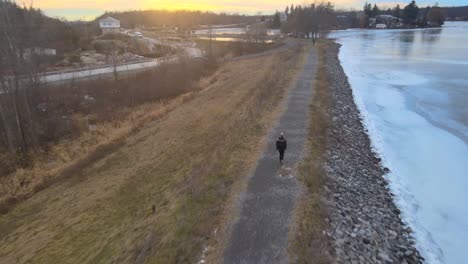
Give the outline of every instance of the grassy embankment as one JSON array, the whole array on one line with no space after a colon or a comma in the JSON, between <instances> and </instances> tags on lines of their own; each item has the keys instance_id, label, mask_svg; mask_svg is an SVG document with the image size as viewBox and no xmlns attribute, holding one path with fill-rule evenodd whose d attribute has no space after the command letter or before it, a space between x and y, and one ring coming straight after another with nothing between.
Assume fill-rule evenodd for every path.
<instances>
[{"instance_id":1,"label":"grassy embankment","mask_svg":"<svg viewBox=\"0 0 468 264\"><path fill-rule=\"evenodd\" d=\"M35 110L32 126L36 137L29 137L30 149L28 153L29 165L21 167L20 155L9 154L0 143L0 213L4 213L11 209L17 202L25 199L45 188L58 179L66 176L79 167L83 167L112 150L127 136L148 121L159 117L190 98L191 94L201 88L198 80L213 73L217 68L217 64L210 61L198 60L183 60L177 63L165 64L150 70L133 74L125 74L117 77L66 83L60 86L47 86L35 89L31 97L32 105ZM185 93L184 99L170 100ZM38 111L36 106L41 106L42 110Z\"/></svg>"},{"instance_id":2,"label":"grassy embankment","mask_svg":"<svg viewBox=\"0 0 468 264\"><path fill-rule=\"evenodd\" d=\"M314 95L312 104L310 110L310 128L308 142L308 146L305 158L300 164L299 169L300 179L305 187L295 211L295 221L293 229L290 236L290 246L289 250L294 263L330 263L329 247L326 235L322 233L326 228L327 224L325 220L327 216L326 210L326 206L322 201L322 189L325 179L322 163L323 154L326 149L326 133L329 122L328 114L327 113L330 108L329 79L330 77L326 68L326 53L329 41L321 40L316 44L316 51L318 58L316 78L314 82Z\"/></svg>"},{"instance_id":3,"label":"grassy embankment","mask_svg":"<svg viewBox=\"0 0 468 264\"><path fill-rule=\"evenodd\" d=\"M165 37L160 34L148 31L144 32L145 36L163 41L170 43L184 42L187 44L193 42L197 44L197 46L207 54L211 53L213 57L220 58L226 58L235 57L257 53L272 49L284 44L279 42L273 43L259 43L239 41L216 41L216 36L213 37L212 41L207 39L193 38L188 38L184 37L180 38L175 37L171 38Z\"/></svg>"},{"instance_id":4,"label":"grassy embankment","mask_svg":"<svg viewBox=\"0 0 468 264\"><path fill-rule=\"evenodd\" d=\"M274 118L273 114L292 78L300 66L302 53L297 50L232 62L223 66L213 75L200 81L201 90L178 98L166 105L154 104L142 106L138 132L119 140L115 151L70 172L69 177L57 182L19 204L7 214L0 216L0 263L59 263L65 261L69 263L179 263L194 262L213 229L219 224L219 217L233 186L245 176L255 156L261 140Z\"/></svg>"},{"instance_id":5,"label":"grassy embankment","mask_svg":"<svg viewBox=\"0 0 468 264\"><path fill-rule=\"evenodd\" d=\"M217 41L214 39L210 45L210 40L202 39L195 39L195 41L204 51L209 51L211 45L211 51L215 57L233 57L245 55L252 54L264 51L278 47L284 43L253 43L245 42L237 41L239 42L223 41Z\"/></svg>"},{"instance_id":6,"label":"grassy embankment","mask_svg":"<svg viewBox=\"0 0 468 264\"><path fill-rule=\"evenodd\" d=\"M31 165L21 168L21 156L8 153L4 146L0 143L0 214L8 211L18 202L47 187L52 182L68 173L67 168L92 153L96 156L102 155L110 149L101 145L108 145L138 128L139 124L148 120L147 111L157 112L155 118L181 104L167 101L181 94L194 92L201 88L197 80L212 73L219 65L213 60L183 60L179 63L166 64L151 70L134 74L124 74L114 78L65 83L59 87L52 86L34 90L31 101L36 113L33 114L35 139L29 139L30 149L28 156ZM236 42L229 44L214 42L213 46L215 58L220 59L233 50L243 50L237 55L250 54L267 50L274 47L268 44L252 44ZM41 106L44 110L37 111L37 106ZM84 159L80 166L89 162ZM186 94L186 101L191 95Z\"/></svg>"}]
</instances>

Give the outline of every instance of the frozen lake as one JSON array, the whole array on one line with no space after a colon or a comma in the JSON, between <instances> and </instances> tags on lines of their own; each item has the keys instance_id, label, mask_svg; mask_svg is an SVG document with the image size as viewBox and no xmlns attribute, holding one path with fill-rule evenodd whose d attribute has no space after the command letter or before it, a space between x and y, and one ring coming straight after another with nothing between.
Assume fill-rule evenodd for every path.
<instances>
[{"instance_id":1,"label":"frozen lake","mask_svg":"<svg viewBox=\"0 0 468 264\"><path fill-rule=\"evenodd\" d=\"M402 211L403 219L415 232L417 246L428 263L441 263L452 264L467 263L468 226L468 22L448 22L441 29L391 30L349 30L333 32L331 36L343 45L340 52L340 60L351 85L355 99L363 117L374 147L382 158L384 163L392 171L387 175L391 190L395 195L395 201Z\"/></svg>"},{"instance_id":2,"label":"frozen lake","mask_svg":"<svg viewBox=\"0 0 468 264\"><path fill-rule=\"evenodd\" d=\"M238 35L245 34L246 32L246 28L213 28L212 30L211 28L211 33L215 35ZM198 29L200 30L195 30L194 33L196 35L206 35L210 34L210 30L208 29ZM275 36L280 34L280 30L276 29L268 29L266 33L270 36Z\"/></svg>"}]
</instances>

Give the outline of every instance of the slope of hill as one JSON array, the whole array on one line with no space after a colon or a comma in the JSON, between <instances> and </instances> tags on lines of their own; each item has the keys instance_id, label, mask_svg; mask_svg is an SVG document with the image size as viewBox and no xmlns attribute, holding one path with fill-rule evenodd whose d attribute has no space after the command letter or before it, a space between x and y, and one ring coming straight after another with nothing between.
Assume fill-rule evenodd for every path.
<instances>
[{"instance_id":1,"label":"slope of hill","mask_svg":"<svg viewBox=\"0 0 468 264\"><path fill-rule=\"evenodd\" d=\"M52 48L58 51L68 51L73 50L79 47L85 36L80 30L83 25L74 25L65 22L58 19L47 17L40 9L36 9L32 7L21 7L14 2L6 1L0 1L0 26L9 36L10 40L18 46L17 48L22 49L33 47ZM0 49L3 45L7 45L7 39L3 37L0 40Z\"/></svg>"}]
</instances>

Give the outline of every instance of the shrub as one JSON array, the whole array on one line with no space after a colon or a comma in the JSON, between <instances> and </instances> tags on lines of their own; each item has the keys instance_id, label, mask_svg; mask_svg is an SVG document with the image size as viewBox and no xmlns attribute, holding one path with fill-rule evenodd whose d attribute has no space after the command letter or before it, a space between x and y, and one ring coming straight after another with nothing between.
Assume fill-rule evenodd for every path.
<instances>
[{"instance_id":1,"label":"shrub","mask_svg":"<svg viewBox=\"0 0 468 264\"><path fill-rule=\"evenodd\" d=\"M34 143L33 148L37 150L46 150L48 145L64 138L72 139L80 135L83 131L88 130L91 123L115 120L121 118L121 111L126 108L133 107L152 102L170 99L184 93L198 89L196 84L199 79L215 70L217 66L215 61L202 59L190 60L183 59L176 63L165 64L149 70L132 74L128 73L117 78L108 78L68 83L60 86L47 86L34 89L31 97L36 135L34 140L27 140ZM11 155L7 155L6 142L0 141L0 176L10 172L19 166L17 160ZM4 129L0 122L0 136L4 136Z\"/></svg>"}]
</instances>

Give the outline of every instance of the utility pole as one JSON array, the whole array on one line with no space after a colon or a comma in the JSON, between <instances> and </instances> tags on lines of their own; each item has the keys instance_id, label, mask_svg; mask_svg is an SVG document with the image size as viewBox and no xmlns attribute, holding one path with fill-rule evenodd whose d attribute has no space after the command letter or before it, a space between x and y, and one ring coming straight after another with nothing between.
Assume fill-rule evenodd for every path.
<instances>
[{"instance_id":1,"label":"utility pole","mask_svg":"<svg viewBox=\"0 0 468 264\"><path fill-rule=\"evenodd\" d=\"M213 33L211 22L209 25L209 54L210 60L213 55L212 44L213 39L212 41Z\"/></svg>"}]
</instances>

